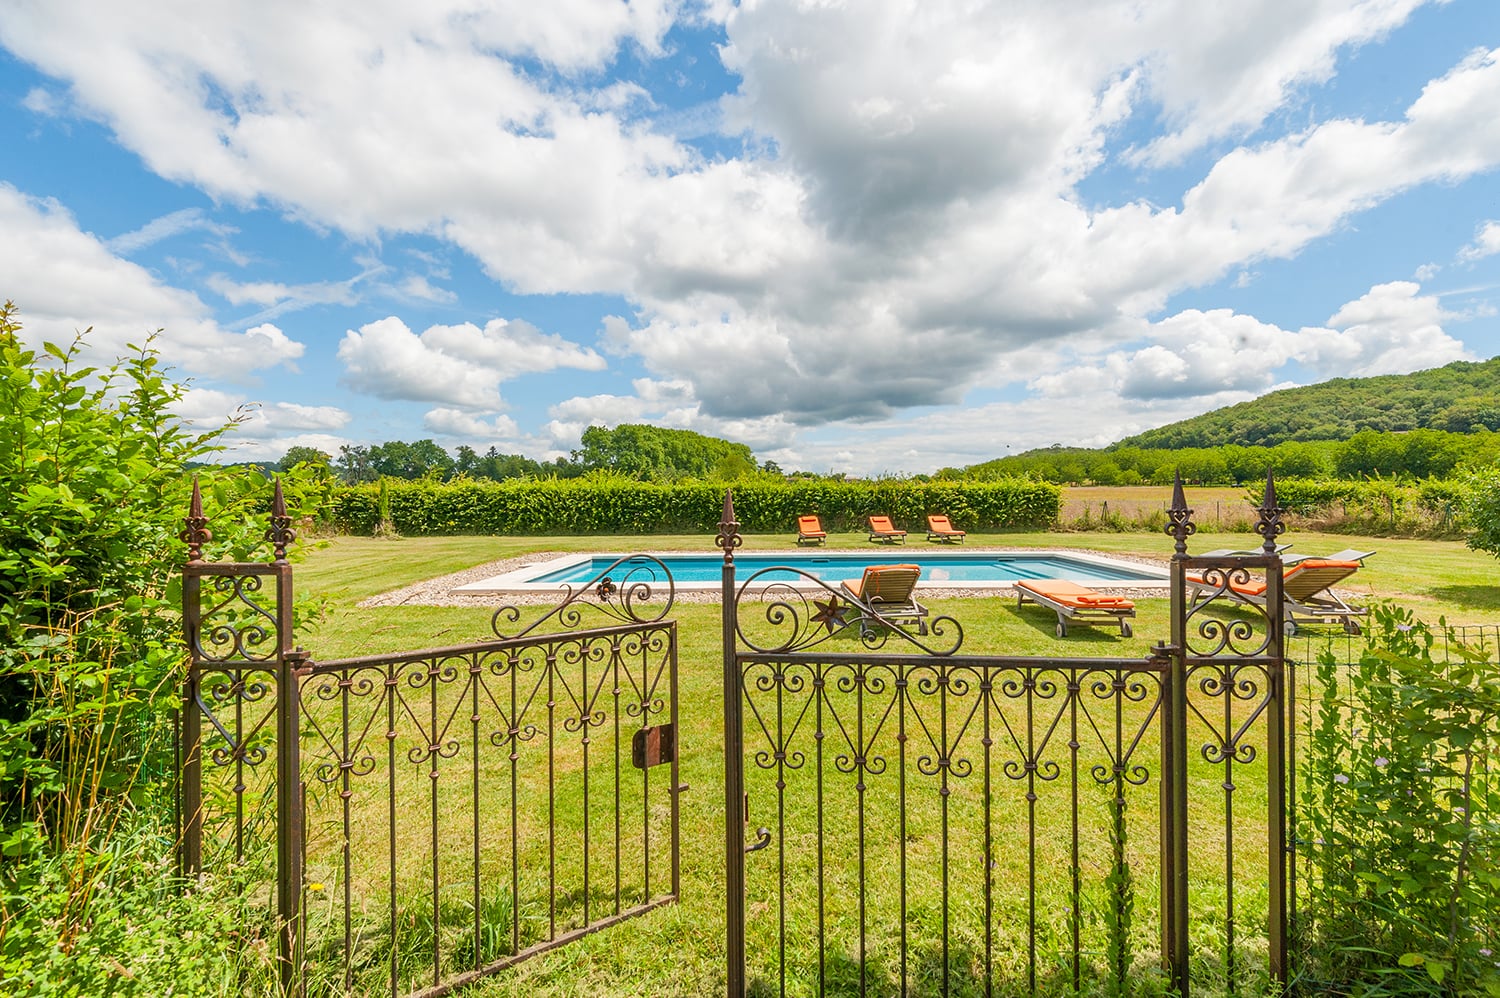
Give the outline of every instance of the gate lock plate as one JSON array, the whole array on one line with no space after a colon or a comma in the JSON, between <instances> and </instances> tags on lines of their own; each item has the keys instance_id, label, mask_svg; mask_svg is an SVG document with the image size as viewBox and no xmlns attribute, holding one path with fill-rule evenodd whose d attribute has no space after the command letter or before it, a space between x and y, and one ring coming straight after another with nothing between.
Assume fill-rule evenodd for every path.
<instances>
[{"instance_id":1,"label":"gate lock plate","mask_svg":"<svg viewBox=\"0 0 1500 998\"><path fill-rule=\"evenodd\" d=\"M637 730L633 735L632 746L632 764L639 769L645 769L658 765L675 761L676 757L676 746L675 725L669 723Z\"/></svg>"}]
</instances>

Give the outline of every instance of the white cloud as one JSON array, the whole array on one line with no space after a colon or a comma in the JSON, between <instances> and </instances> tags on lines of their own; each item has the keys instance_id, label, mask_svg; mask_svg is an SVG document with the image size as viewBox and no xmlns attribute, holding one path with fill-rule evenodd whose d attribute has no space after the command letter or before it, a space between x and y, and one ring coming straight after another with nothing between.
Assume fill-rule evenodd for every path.
<instances>
[{"instance_id":1,"label":"white cloud","mask_svg":"<svg viewBox=\"0 0 1500 998\"><path fill-rule=\"evenodd\" d=\"M164 284L144 268L115 255L94 235L81 231L70 214L56 202L29 198L0 182L0 230L7 234L0 242L0 268L20 308L24 334L29 341L71 342L76 332L92 326L88 344L96 357L113 357L129 352L128 343L142 344L155 332L155 344L167 362L194 373L208 373L232 379L251 371L290 363L303 355L305 345L291 339L275 326L263 325L240 335L221 328L196 295Z\"/></svg>"},{"instance_id":2,"label":"white cloud","mask_svg":"<svg viewBox=\"0 0 1500 998\"><path fill-rule=\"evenodd\" d=\"M1474 241L1459 252L1458 259L1464 262L1471 262L1500 253L1500 221L1488 220L1477 231Z\"/></svg>"},{"instance_id":3,"label":"white cloud","mask_svg":"<svg viewBox=\"0 0 1500 998\"><path fill-rule=\"evenodd\" d=\"M602 370L606 363L597 353L554 335L545 334L523 321L491 320L483 330L470 323L454 326L434 325L417 336L399 319L392 316L346 332L337 353L345 368L343 379L352 389L381 398L436 402L467 408L497 411L502 405L498 384L520 375L564 368Z\"/></svg>"},{"instance_id":4,"label":"white cloud","mask_svg":"<svg viewBox=\"0 0 1500 998\"><path fill-rule=\"evenodd\" d=\"M495 415L488 421L479 415L452 408L440 407L428 411L423 418L424 428L442 437L453 437L491 442L498 440L511 440L520 436L520 430L513 418L503 414Z\"/></svg>"},{"instance_id":5,"label":"white cloud","mask_svg":"<svg viewBox=\"0 0 1500 998\"><path fill-rule=\"evenodd\" d=\"M1135 411L1134 422L1141 429L1172 420L1164 418L1140 425L1149 411L1176 412L1188 406L1188 415L1248 399L1285 385L1280 371L1290 362L1297 362L1325 377L1406 373L1472 357L1462 344L1443 330L1442 322L1456 317L1443 310L1437 296L1419 294L1419 286L1407 281L1374 286L1367 294L1342 306L1326 325L1287 330L1228 309L1182 311L1139 330L1147 342L1132 349L1107 351L1096 355L1062 355L1057 369L1031 379L1030 386L1047 400L1088 399L1089 412ZM1058 437L1069 442L1085 442L1092 437L1080 427L1080 433ZM1109 442L1136 431L1123 428L1099 442Z\"/></svg>"},{"instance_id":6,"label":"white cloud","mask_svg":"<svg viewBox=\"0 0 1500 998\"><path fill-rule=\"evenodd\" d=\"M1147 55L1149 90L1172 129L1126 158L1132 163L1158 166L1179 163L1186 155L1219 138L1252 134L1304 86L1326 82L1333 76L1339 51L1382 38L1428 0L1275 0L1256 4L1151 4L1140 12L1140 28L1156 32L1161 44Z\"/></svg>"},{"instance_id":7,"label":"white cloud","mask_svg":"<svg viewBox=\"0 0 1500 998\"><path fill-rule=\"evenodd\" d=\"M784 439L793 425L882 419L911 408L956 403L974 386L1047 378L1060 350L1097 362L1098 373L1080 373L1146 404L1263 390L1277 372L1234 344L1255 317L1214 309L1180 312L1138 340L1174 293L1235 273L1253 279L1257 260L1292 257L1360 212L1420 184L1461 181L1500 162L1500 59L1481 50L1429 83L1396 120L1325 120L1300 101L1331 76L1341 57L1400 28L1421 0L1246 0L1229 11L1200 0L983 6L896 0L878 5L770 1L712 5L693 15L723 18L728 41L722 56L742 84L719 108L725 127L740 131L745 155L706 158L671 134L629 82L608 70L623 45L658 53L680 5L607 1L317 8L277 1L244 18L189 7L185 0L118 12L75 0L15 4L0 16L0 41L69 86L68 96L162 176L240 206L264 204L363 242L395 233L426 234L471 254L508 292L622 294L636 314L605 323L606 348L639 356L655 381L686 384L682 399L643 410L674 425L745 427ZM604 365L593 350L514 327L434 326L419 337L394 317L346 334L340 352L348 384L378 396L496 412L502 405L498 384L525 371ZM1112 157L1124 127L1159 115L1170 131L1131 158L1146 169L1255 135L1257 142L1191 165L1180 202L1090 204L1078 185ZM1337 362L1382 369L1397 362L1401 342L1454 352L1440 325L1401 326L1395 317L1279 334L1282 353L1321 370ZM213 286L266 308L253 323L297 299L294 287L221 278ZM445 301L440 272L388 279L410 301ZM600 416L579 402L553 420L569 426ZM1415 292L1384 304L1416 324ZM1265 128L1297 111L1306 124L1292 135Z\"/></svg>"},{"instance_id":8,"label":"white cloud","mask_svg":"<svg viewBox=\"0 0 1500 998\"><path fill-rule=\"evenodd\" d=\"M1442 326L1443 320L1457 318L1443 309L1437 296L1420 296L1418 285L1412 282L1392 282L1374 287L1365 296L1346 304L1328 320L1328 330L1302 330L1301 337L1308 342L1301 349L1301 358L1327 376L1341 375L1359 377L1386 374L1400 374L1444 365L1454 361L1475 359L1463 344L1446 333Z\"/></svg>"},{"instance_id":9,"label":"white cloud","mask_svg":"<svg viewBox=\"0 0 1500 998\"><path fill-rule=\"evenodd\" d=\"M110 239L106 245L111 252L126 255L187 231L202 230L221 237L233 234L236 230L231 227L218 224L206 216L201 208L185 208L164 215L150 221L140 228Z\"/></svg>"}]
</instances>

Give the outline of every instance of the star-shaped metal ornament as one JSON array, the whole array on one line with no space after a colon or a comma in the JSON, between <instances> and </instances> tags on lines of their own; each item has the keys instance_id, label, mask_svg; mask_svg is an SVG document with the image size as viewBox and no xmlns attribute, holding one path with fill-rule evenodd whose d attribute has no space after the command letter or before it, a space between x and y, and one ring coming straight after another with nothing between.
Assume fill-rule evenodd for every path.
<instances>
[{"instance_id":1,"label":"star-shaped metal ornament","mask_svg":"<svg viewBox=\"0 0 1500 998\"><path fill-rule=\"evenodd\" d=\"M846 626L845 614L851 609L848 605L841 603L836 595L831 595L827 603L814 599L813 604L818 610L811 617L811 622L815 625L821 624L827 627L829 634Z\"/></svg>"}]
</instances>

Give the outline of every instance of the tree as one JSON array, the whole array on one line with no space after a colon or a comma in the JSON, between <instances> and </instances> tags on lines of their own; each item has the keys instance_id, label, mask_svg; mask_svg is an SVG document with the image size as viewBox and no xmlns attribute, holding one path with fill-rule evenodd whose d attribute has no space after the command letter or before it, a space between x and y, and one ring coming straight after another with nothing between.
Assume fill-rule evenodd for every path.
<instances>
[{"instance_id":1,"label":"tree","mask_svg":"<svg viewBox=\"0 0 1500 998\"><path fill-rule=\"evenodd\" d=\"M612 429L599 426L591 426L582 433L582 447L572 455L584 471L607 470L642 479L670 480L683 477L703 478L712 475L721 462L733 455L735 460L725 468L756 467L751 449L746 445L703 435L689 430L669 429L642 424L622 424Z\"/></svg>"},{"instance_id":2,"label":"tree","mask_svg":"<svg viewBox=\"0 0 1500 998\"><path fill-rule=\"evenodd\" d=\"M280 470L289 470L299 464L303 464L313 468L327 469L331 466L332 458L329 454L315 448L306 446L294 446L289 448L275 467Z\"/></svg>"},{"instance_id":3,"label":"tree","mask_svg":"<svg viewBox=\"0 0 1500 998\"><path fill-rule=\"evenodd\" d=\"M1467 496L1464 502L1465 510L1474 528L1474 533L1467 539L1468 547L1500 557L1500 466L1492 466L1470 474L1466 480Z\"/></svg>"},{"instance_id":4,"label":"tree","mask_svg":"<svg viewBox=\"0 0 1500 998\"><path fill-rule=\"evenodd\" d=\"M360 445L341 445L336 470L341 480L350 485L372 482L379 478L379 473L372 467L369 447Z\"/></svg>"}]
</instances>

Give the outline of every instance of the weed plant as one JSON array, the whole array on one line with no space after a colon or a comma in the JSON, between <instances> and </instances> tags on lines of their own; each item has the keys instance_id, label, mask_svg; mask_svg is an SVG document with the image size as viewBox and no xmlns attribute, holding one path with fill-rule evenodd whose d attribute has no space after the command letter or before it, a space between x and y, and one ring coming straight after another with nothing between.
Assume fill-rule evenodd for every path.
<instances>
[{"instance_id":1,"label":"weed plant","mask_svg":"<svg viewBox=\"0 0 1500 998\"><path fill-rule=\"evenodd\" d=\"M1327 651L1317 662L1316 722L1300 774L1305 821L1300 846L1310 865L1302 927L1307 977L1337 993L1500 995L1500 773L1495 756L1500 719L1500 672L1489 649L1467 647L1441 622L1438 633L1404 609L1379 605L1371 611L1369 644L1353 666L1344 667ZM1439 634L1448 657L1435 659L1432 648Z\"/></svg>"}]
</instances>

